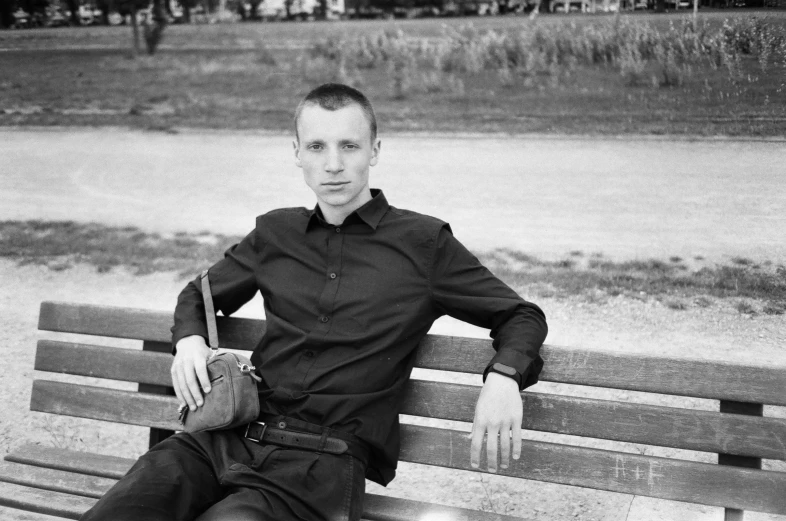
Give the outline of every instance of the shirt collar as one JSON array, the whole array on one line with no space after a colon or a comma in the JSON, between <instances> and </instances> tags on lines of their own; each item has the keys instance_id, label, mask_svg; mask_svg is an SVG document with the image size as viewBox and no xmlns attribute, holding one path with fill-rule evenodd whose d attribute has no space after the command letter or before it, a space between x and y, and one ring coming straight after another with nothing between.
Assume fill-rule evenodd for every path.
<instances>
[{"instance_id":1,"label":"shirt collar","mask_svg":"<svg viewBox=\"0 0 786 521\"><path fill-rule=\"evenodd\" d=\"M348 224L359 219L370 227L375 231L382 218L389 208L389 204L381 190L371 188L372 199L356 210L346 218L343 224ZM327 224L323 216L318 204L309 213L306 230L310 229L312 225L319 223Z\"/></svg>"}]
</instances>

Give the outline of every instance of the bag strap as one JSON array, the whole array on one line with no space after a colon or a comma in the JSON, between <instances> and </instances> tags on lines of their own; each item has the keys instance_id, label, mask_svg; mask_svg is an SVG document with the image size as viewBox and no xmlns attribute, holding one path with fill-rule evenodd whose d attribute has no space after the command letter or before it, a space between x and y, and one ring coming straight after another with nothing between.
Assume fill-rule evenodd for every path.
<instances>
[{"instance_id":1,"label":"bag strap","mask_svg":"<svg viewBox=\"0 0 786 521\"><path fill-rule=\"evenodd\" d=\"M201 276L202 291L208 332L208 345L213 351L213 355L217 351L219 347L215 314L208 276L208 269L202 271Z\"/></svg>"}]
</instances>

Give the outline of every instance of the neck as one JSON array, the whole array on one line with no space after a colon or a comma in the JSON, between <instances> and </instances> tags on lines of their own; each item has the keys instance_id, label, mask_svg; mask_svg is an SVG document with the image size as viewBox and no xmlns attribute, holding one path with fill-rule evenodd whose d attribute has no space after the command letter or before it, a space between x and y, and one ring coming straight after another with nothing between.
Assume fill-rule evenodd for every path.
<instances>
[{"instance_id":1,"label":"neck","mask_svg":"<svg viewBox=\"0 0 786 521\"><path fill-rule=\"evenodd\" d=\"M353 200L342 206L334 206L318 201L319 206L325 220L332 225L341 225L349 215L372 199L370 188L362 192Z\"/></svg>"}]
</instances>

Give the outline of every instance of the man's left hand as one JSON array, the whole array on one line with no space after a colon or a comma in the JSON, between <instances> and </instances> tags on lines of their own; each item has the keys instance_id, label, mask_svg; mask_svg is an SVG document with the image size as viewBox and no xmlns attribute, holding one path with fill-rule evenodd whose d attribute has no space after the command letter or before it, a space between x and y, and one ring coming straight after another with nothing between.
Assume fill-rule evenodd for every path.
<instances>
[{"instance_id":1,"label":"man's left hand","mask_svg":"<svg viewBox=\"0 0 786 521\"><path fill-rule=\"evenodd\" d=\"M517 383L512 379L494 372L490 372L482 389L476 406L471 437L471 464L473 468L479 468L481 451L485 434L487 433L487 458L488 470L493 473L497 472L498 445L500 452L500 467L504 469L508 468L512 449L512 456L514 460L518 460L521 452L521 426L523 414L523 404Z\"/></svg>"}]
</instances>

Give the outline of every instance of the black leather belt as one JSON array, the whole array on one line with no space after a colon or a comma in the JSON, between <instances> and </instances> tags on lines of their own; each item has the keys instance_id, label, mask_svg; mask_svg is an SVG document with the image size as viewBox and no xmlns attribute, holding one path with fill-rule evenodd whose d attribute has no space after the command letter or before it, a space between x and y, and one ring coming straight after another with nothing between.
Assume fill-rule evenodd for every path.
<instances>
[{"instance_id":1,"label":"black leather belt","mask_svg":"<svg viewBox=\"0 0 786 521\"><path fill-rule=\"evenodd\" d=\"M360 459L364 462L368 461L368 450L367 445L351 434L339 432L331 429L323 428L321 434L305 432L294 427L289 426L286 421L273 422L263 421L254 421L247 426L244 434L245 438L258 443L268 443L288 447L339 455L347 453Z\"/></svg>"}]
</instances>

